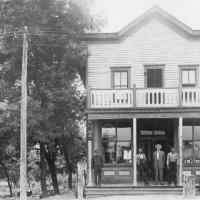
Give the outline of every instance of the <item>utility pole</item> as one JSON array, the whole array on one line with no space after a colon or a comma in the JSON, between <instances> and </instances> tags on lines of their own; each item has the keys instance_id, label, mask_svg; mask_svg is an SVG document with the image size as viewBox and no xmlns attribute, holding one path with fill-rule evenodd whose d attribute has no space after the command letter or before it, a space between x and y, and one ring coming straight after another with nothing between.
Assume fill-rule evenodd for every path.
<instances>
[{"instance_id":1,"label":"utility pole","mask_svg":"<svg viewBox=\"0 0 200 200\"><path fill-rule=\"evenodd\" d=\"M21 116L20 143L21 148L20 149L20 200L27 200L27 62L28 54L27 56L28 50L28 32L27 27L25 27L23 35L23 46L22 65L21 84Z\"/></svg>"}]
</instances>

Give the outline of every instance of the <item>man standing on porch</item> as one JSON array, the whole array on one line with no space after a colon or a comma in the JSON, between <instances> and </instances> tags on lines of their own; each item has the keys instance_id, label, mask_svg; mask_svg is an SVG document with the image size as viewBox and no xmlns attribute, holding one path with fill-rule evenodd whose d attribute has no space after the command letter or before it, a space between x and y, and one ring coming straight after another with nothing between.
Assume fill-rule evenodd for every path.
<instances>
[{"instance_id":1,"label":"man standing on porch","mask_svg":"<svg viewBox=\"0 0 200 200\"><path fill-rule=\"evenodd\" d=\"M158 182L158 177L159 175L159 179L162 186L163 184L163 171L165 160L165 155L164 151L161 150L162 146L163 145L158 144L156 145L155 146L156 150L153 154L154 169L155 175L155 183L157 186Z\"/></svg>"},{"instance_id":2,"label":"man standing on porch","mask_svg":"<svg viewBox=\"0 0 200 200\"><path fill-rule=\"evenodd\" d=\"M178 155L175 151L175 149L173 146L171 149L171 152L168 153L167 158L167 167L169 171L168 184L169 185L171 185L172 179L174 182L175 187L177 183L177 176L176 178L177 171Z\"/></svg>"},{"instance_id":3,"label":"man standing on porch","mask_svg":"<svg viewBox=\"0 0 200 200\"><path fill-rule=\"evenodd\" d=\"M147 163L145 154L143 152L142 148L140 148L138 149L137 160L137 164L139 175L140 181L144 181L144 184L147 185L148 185L147 176Z\"/></svg>"},{"instance_id":4,"label":"man standing on porch","mask_svg":"<svg viewBox=\"0 0 200 200\"><path fill-rule=\"evenodd\" d=\"M95 183L96 187L100 187L101 185L101 177L103 162L103 160L99 153L100 152L96 149L94 152L95 154L92 161L92 167L94 170L94 175Z\"/></svg>"}]
</instances>

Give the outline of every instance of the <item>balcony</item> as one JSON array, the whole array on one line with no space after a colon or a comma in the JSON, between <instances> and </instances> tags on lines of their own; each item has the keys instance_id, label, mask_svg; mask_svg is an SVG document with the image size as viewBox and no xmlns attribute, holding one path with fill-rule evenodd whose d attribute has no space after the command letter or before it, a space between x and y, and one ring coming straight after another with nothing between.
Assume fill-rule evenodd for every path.
<instances>
[{"instance_id":1,"label":"balcony","mask_svg":"<svg viewBox=\"0 0 200 200\"><path fill-rule=\"evenodd\" d=\"M176 88L154 89L150 88L144 89L132 88L134 89L92 89L89 94L88 106L93 109L110 108L151 108L174 107L180 107L178 106L187 107L200 107L200 88Z\"/></svg>"}]
</instances>

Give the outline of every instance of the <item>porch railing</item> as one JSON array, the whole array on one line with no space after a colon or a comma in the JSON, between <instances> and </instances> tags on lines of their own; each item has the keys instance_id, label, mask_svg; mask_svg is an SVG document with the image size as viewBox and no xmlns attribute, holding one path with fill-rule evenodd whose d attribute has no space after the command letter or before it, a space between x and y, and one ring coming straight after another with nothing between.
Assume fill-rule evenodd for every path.
<instances>
[{"instance_id":1,"label":"porch railing","mask_svg":"<svg viewBox=\"0 0 200 200\"><path fill-rule=\"evenodd\" d=\"M179 94L178 89L138 89L136 93L136 106L139 107L174 107L178 106L179 102Z\"/></svg>"},{"instance_id":2,"label":"porch railing","mask_svg":"<svg viewBox=\"0 0 200 200\"><path fill-rule=\"evenodd\" d=\"M200 88L180 88L182 89L176 88L150 88L142 89L136 88L134 89L94 89L90 90L89 94L89 107L97 109L104 108L127 108L136 107L140 108L142 107L146 108L155 107L176 107L180 106L187 107L200 107Z\"/></svg>"},{"instance_id":3,"label":"porch railing","mask_svg":"<svg viewBox=\"0 0 200 200\"><path fill-rule=\"evenodd\" d=\"M132 107L133 105L133 93L131 89L126 89L128 90L92 90L91 93L91 108L118 108L123 107L121 108L128 107Z\"/></svg>"},{"instance_id":4,"label":"porch railing","mask_svg":"<svg viewBox=\"0 0 200 200\"><path fill-rule=\"evenodd\" d=\"M200 106L200 88L183 88L182 91L182 106L192 107L199 106Z\"/></svg>"}]
</instances>

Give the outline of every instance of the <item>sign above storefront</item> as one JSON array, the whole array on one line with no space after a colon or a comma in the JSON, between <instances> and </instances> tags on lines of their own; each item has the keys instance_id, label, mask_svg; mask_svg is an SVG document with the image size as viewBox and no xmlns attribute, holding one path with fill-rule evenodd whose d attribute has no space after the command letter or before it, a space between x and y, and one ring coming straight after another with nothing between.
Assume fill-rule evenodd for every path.
<instances>
[{"instance_id":1,"label":"sign above storefront","mask_svg":"<svg viewBox=\"0 0 200 200\"><path fill-rule=\"evenodd\" d=\"M154 135L165 135L165 131L155 130L154 131Z\"/></svg>"},{"instance_id":2,"label":"sign above storefront","mask_svg":"<svg viewBox=\"0 0 200 200\"><path fill-rule=\"evenodd\" d=\"M141 130L140 133L140 135L144 135L145 136L149 135L153 135L153 131L145 130Z\"/></svg>"},{"instance_id":3,"label":"sign above storefront","mask_svg":"<svg viewBox=\"0 0 200 200\"><path fill-rule=\"evenodd\" d=\"M157 130L152 131L150 130L141 130L140 133L140 135L145 136L153 135L160 136L161 136L165 135L165 131Z\"/></svg>"}]
</instances>

